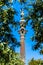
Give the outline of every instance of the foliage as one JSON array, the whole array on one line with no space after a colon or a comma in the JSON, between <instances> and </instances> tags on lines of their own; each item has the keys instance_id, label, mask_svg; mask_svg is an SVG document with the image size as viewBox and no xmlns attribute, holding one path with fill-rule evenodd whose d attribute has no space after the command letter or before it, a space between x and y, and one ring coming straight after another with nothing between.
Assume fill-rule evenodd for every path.
<instances>
[{"instance_id":1,"label":"foliage","mask_svg":"<svg viewBox=\"0 0 43 65\"><path fill-rule=\"evenodd\" d=\"M27 21L32 20L31 24L34 31L34 36L32 37L32 41L35 40L36 42L36 43L33 47L33 49L36 49L34 50L38 49L43 50L43 1L41 0L39 0L35 1L35 2L30 4L29 6L29 3L25 9L28 11L29 15L28 17L27 15ZM27 7L31 6L30 7L30 8ZM42 53L42 52L41 51L41 53Z\"/></svg>"},{"instance_id":2,"label":"foliage","mask_svg":"<svg viewBox=\"0 0 43 65\"><path fill-rule=\"evenodd\" d=\"M20 44L14 36L12 30L12 26L15 30L19 24L19 22L16 22L14 17L17 13L16 10L11 7L12 6L12 2L11 1L13 0L0 0L0 65L24 65L24 62L20 60L19 55L18 53L14 53L16 52L14 51L16 46L19 46ZM10 45L12 46L9 46Z\"/></svg>"},{"instance_id":3,"label":"foliage","mask_svg":"<svg viewBox=\"0 0 43 65\"><path fill-rule=\"evenodd\" d=\"M33 36L34 41L35 39L37 43L35 44L34 49L42 48L41 49L43 48L43 44L42 46L43 42L43 8L42 10L43 6L43 1L38 1L38 3L37 1L35 5L33 5L34 11L32 15L31 14L32 22L32 28L34 29L35 33L34 38Z\"/></svg>"},{"instance_id":4,"label":"foliage","mask_svg":"<svg viewBox=\"0 0 43 65\"><path fill-rule=\"evenodd\" d=\"M5 65L24 65L24 62L20 60L20 58L19 54L14 52L8 45L8 43L7 45L4 41L3 43L0 43L0 64Z\"/></svg>"},{"instance_id":5,"label":"foliage","mask_svg":"<svg viewBox=\"0 0 43 65\"><path fill-rule=\"evenodd\" d=\"M13 44L15 47L16 45L19 46L19 43L12 33L13 33L11 27L11 25L14 29L15 28L19 25L18 24L15 20L14 17L14 14L15 16L17 12L16 11L16 10L11 7L12 5L11 4L11 0L1 0L0 3L0 43L6 42L4 43L9 44L9 43ZM7 3L7 4L6 5L6 3Z\"/></svg>"},{"instance_id":6,"label":"foliage","mask_svg":"<svg viewBox=\"0 0 43 65\"><path fill-rule=\"evenodd\" d=\"M39 59L40 60L34 60L34 58L32 58L30 62L29 61L28 65L43 65L43 60Z\"/></svg>"},{"instance_id":7,"label":"foliage","mask_svg":"<svg viewBox=\"0 0 43 65\"><path fill-rule=\"evenodd\" d=\"M17 0L21 3L25 3L27 1L25 0Z\"/></svg>"}]
</instances>

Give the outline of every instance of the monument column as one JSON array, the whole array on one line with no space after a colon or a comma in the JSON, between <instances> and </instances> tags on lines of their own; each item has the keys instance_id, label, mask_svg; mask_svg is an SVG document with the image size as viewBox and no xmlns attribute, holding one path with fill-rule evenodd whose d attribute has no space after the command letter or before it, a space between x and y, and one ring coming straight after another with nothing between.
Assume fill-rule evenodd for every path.
<instances>
[{"instance_id":1,"label":"monument column","mask_svg":"<svg viewBox=\"0 0 43 65\"><path fill-rule=\"evenodd\" d=\"M20 58L24 63L25 61L25 41L24 43L25 39L25 35L27 31L27 29L26 31L24 26L25 22L24 17L24 12L25 11L21 10L21 15L20 26L19 35L20 33L20 45L21 43L20 50Z\"/></svg>"}]
</instances>

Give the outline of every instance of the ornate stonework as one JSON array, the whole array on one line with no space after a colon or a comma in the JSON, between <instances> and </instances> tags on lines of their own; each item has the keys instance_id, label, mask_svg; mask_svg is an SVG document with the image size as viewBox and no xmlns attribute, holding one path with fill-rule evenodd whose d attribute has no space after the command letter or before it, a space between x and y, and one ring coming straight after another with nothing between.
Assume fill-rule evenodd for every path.
<instances>
[{"instance_id":1,"label":"ornate stonework","mask_svg":"<svg viewBox=\"0 0 43 65\"><path fill-rule=\"evenodd\" d=\"M24 21L25 23L24 17L24 13L22 9L21 13L21 17L20 24L20 28L19 32L20 36L20 45L21 43L20 52L20 56L21 60L25 62L25 42L24 44L25 36L26 32L27 32L24 27Z\"/></svg>"}]
</instances>

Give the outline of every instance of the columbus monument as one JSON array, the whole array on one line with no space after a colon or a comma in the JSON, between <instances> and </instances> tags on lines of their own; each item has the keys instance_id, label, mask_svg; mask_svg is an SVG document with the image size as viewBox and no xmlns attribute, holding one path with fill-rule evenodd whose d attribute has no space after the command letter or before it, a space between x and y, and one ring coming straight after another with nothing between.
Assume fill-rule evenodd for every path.
<instances>
[{"instance_id":1,"label":"columbus monument","mask_svg":"<svg viewBox=\"0 0 43 65\"><path fill-rule=\"evenodd\" d=\"M25 35L27 31L26 29L25 31L25 24L24 13L23 9L21 9L21 13L20 26L20 30L18 31L20 35L20 45L21 43L20 50L20 58L24 63L25 61L25 41L24 43L25 39Z\"/></svg>"}]
</instances>

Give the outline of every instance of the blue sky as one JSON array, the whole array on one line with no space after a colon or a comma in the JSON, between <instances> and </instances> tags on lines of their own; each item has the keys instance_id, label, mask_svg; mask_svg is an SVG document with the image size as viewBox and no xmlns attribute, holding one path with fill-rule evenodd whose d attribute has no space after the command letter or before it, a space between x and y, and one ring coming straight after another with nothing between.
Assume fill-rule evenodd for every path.
<instances>
[{"instance_id":1,"label":"blue sky","mask_svg":"<svg viewBox=\"0 0 43 65\"><path fill-rule=\"evenodd\" d=\"M33 51L32 49L32 45L34 45L35 41L32 42L31 37L31 36L35 35L34 34L33 30L30 24L31 20L30 20L27 27L26 26L26 30L28 30L27 34L25 36L25 50L26 62L27 64L27 61L32 59L34 57L36 59L43 59L43 55L40 55L38 49L37 51ZM13 6L18 12L18 16L15 16L15 19L19 21L20 21L20 7L21 9L20 3L16 3L18 2L14 3L13 2ZM18 40L20 41L20 36L17 31L16 32L13 28L13 34L14 32L15 36L17 39ZM16 52L19 52L20 54L20 48L18 48L17 47ZM26 12L25 11L25 13L26 13Z\"/></svg>"}]
</instances>

